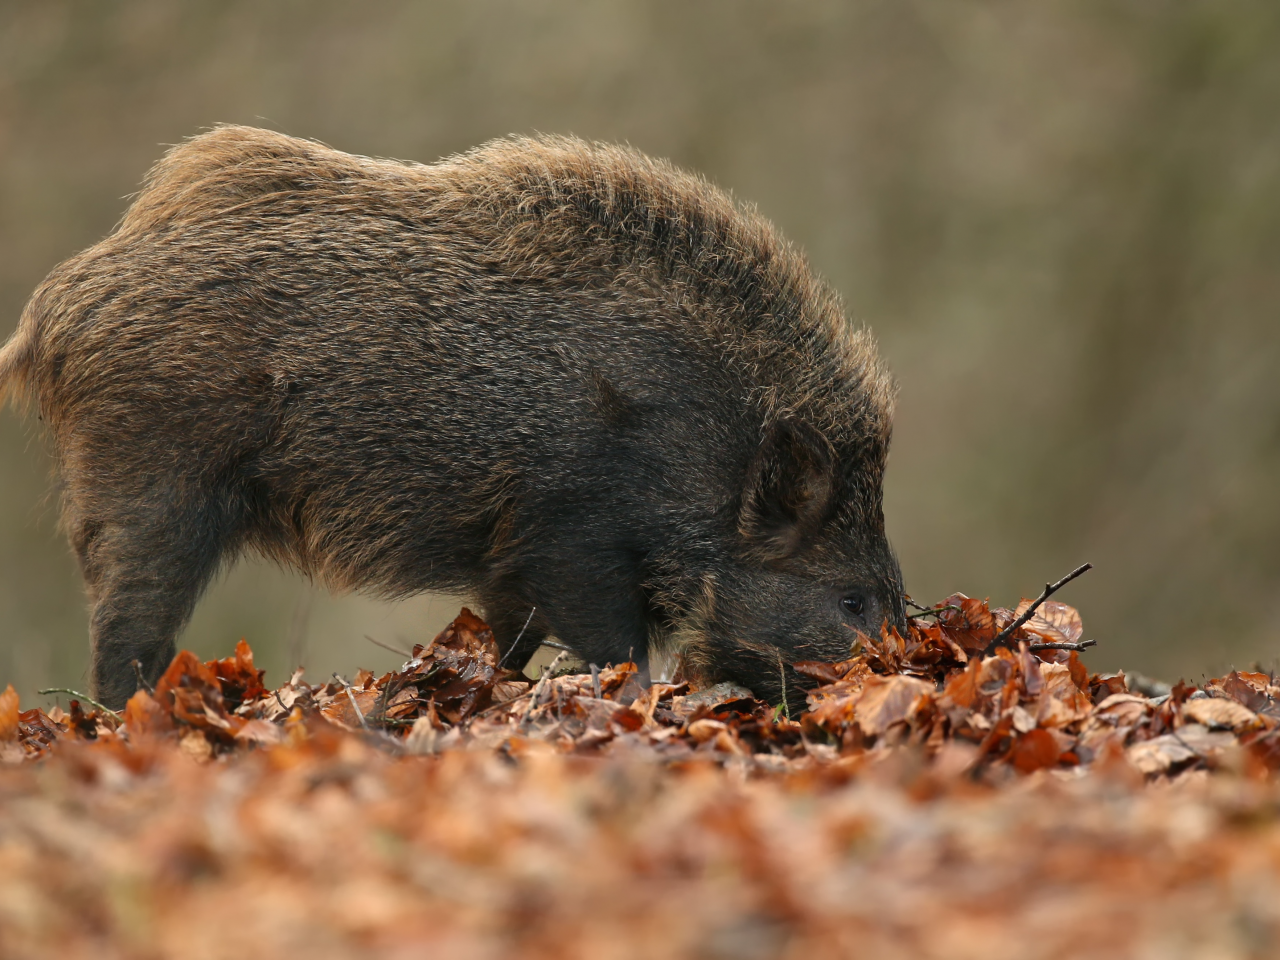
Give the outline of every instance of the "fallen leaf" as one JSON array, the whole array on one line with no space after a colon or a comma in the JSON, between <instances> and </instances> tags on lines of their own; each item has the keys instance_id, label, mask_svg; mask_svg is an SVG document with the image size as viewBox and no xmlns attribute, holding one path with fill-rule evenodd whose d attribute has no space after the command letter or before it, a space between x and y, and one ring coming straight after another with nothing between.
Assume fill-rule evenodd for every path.
<instances>
[{"instance_id":1,"label":"fallen leaf","mask_svg":"<svg viewBox=\"0 0 1280 960\"><path fill-rule=\"evenodd\" d=\"M1260 722L1257 714L1234 700L1215 698L1198 698L1189 700L1182 707L1182 716L1190 721L1201 724L1211 729L1229 729L1239 732L1257 726Z\"/></svg>"},{"instance_id":2,"label":"fallen leaf","mask_svg":"<svg viewBox=\"0 0 1280 960\"><path fill-rule=\"evenodd\" d=\"M17 741L19 730L19 697L12 685L8 685L5 690L0 696L0 741Z\"/></svg>"},{"instance_id":3,"label":"fallen leaf","mask_svg":"<svg viewBox=\"0 0 1280 960\"><path fill-rule=\"evenodd\" d=\"M885 677L875 676L868 678L854 704L854 713L857 722L866 735L875 736L882 734L892 725L904 721L925 703L932 700L934 693L933 687L921 680L903 675Z\"/></svg>"},{"instance_id":4,"label":"fallen leaf","mask_svg":"<svg viewBox=\"0 0 1280 960\"><path fill-rule=\"evenodd\" d=\"M999 632L987 601L979 600L957 593L944 600L940 606L949 607L939 614L938 622L957 645L970 654L984 652Z\"/></svg>"},{"instance_id":5,"label":"fallen leaf","mask_svg":"<svg viewBox=\"0 0 1280 960\"><path fill-rule=\"evenodd\" d=\"M1008 759L1019 772L1027 774L1036 770L1057 765L1062 752L1056 739L1049 731L1037 728L1026 731L1016 739Z\"/></svg>"},{"instance_id":6,"label":"fallen leaf","mask_svg":"<svg viewBox=\"0 0 1280 960\"><path fill-rule=\"evenodd\" d=\"M1053 642L1079 642L1083 634L1083 626L1081 616L1075 608L1054 600L1045 600L1036 611L1020 629L1044 641ZM1022 615L1032 604L1032 600L1024 598L1014 612L1015 618Z\"/></svg>"}]
</instances>

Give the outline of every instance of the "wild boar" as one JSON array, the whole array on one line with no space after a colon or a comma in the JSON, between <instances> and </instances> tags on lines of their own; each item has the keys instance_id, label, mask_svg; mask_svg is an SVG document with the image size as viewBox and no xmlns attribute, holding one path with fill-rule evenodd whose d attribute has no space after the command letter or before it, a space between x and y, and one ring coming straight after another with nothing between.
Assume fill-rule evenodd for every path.
<instances>
[{"instance_id":1,"label":"wild boar","mask_svg":"<svg viewBox=\"0 0 1280 960\"><path fill-rule=\"evenodd\" d=\"M163 671L197 599L219 567L248 550L292 566L335 590L355 589L394 599L430 589L465 592L479 599L509 666L520 666L552 634L589 662L647 661L650 646L681 649L703 680L733 679L776 702L796 660L844 658L856 634L905 621L900 574L883 528L882 479L891 433L893 389L870 335L849 323L836 296L762 217L700 178L626 148L562 137L506 138L429 165L369 159L265 130L224 125L175 147L159 160L113 234L55 268L34 293L0 359L0 385L39 409L62 477L63 521L90 597L93 691L116 707L145 679Z\"/></svg>"}]
</instances>

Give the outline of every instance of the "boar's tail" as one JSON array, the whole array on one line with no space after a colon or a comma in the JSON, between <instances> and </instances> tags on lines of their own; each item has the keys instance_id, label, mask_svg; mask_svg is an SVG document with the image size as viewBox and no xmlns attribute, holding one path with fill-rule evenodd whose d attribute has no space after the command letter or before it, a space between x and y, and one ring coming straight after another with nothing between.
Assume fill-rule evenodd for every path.
<instances>
[{"instance_id":1,"label":"boar's tail","mask_svg":"<svg viewBox=\"0 0 1280 960\"><path fill-rule=\"evenodd\" d=\"M16 332L0 350L0 409L9 399L20 403L26 400L26 388L35 356L35 332L36 326L32 312L28 309L23 315Z\"/></svg>"}]
</instances>

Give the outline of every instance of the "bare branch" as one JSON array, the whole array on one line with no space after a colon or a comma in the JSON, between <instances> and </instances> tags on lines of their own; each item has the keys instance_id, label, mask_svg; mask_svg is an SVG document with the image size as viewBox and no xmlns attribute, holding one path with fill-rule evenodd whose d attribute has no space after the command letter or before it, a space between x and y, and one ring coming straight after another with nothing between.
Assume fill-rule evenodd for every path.
<instances>
[{"instance_id":1,"label":"bare branch","mask_svg":"<svg viewBox=\"0 0 1280 960\"><path fill-rule=\"evenodd\" d=\"M371 636L366 634L363 638L371 643L384 649L402 656L407 660L415 659L412 653L378 640Z\"/></svg>"},{"instance_id":2,"label":"bare branch","mask_svg":"<svg viewBox=\"0 0 1280 960\"><path fill-rule=\"evenodd\" d=\"M1041 605L1058 590L1068 583L1092 569L1092 563L1085 563L1055 583L1047 584L1039 597L1016 619L999 633L983 652L984 657L990 655L1000 646L1007 645L1014 632L1030 620Z\"/></svg>"},{"instance_id":3,"label":"bare branch","mask_svg":"<svg viewBox=\"0 0 1280 960\"><path fill-rule=\"evenodd\" d=\"M1090 639L1078 642L1053 642L1049 641L1029 643L1029 650L1033 651L1042 650L1057 650L1080 651L1098 644L1097 640Z\"/></svg>"},{"instance_id":4,"label":"bare branch","mask_svg":"<svg viewBox=\"0 0 1280 960\"><path fill-rule=\"evenodd\" d=\"M960 607L953 604L946 604L933 608L921 608L914 604L912 606L917 606L921 612L908 615L912 618L921 618L927 616L933 616L938 617L944 612L950 610L958 612L962 612Z\"/></svg>"}]
</instances>

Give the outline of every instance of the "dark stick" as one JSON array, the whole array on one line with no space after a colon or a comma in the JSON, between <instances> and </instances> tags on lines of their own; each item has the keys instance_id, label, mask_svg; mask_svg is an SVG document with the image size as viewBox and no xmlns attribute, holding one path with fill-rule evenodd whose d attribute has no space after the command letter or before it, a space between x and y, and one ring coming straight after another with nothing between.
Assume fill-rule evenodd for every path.
<instances>
[{"instance_id":1,"label":"dark stick","mask_svg":"<svg viewBox=\"0 0 1280 960\"><path fill-rule=\"evenodd\" d=\"M951 604L947 604L934 608L922 608L912 604L917 607L921 612L910 615L912 619L931 615L937 617L941 615L944 611L951 610L960 612L961 608Z\"/></svg>"},{"instance_id":2,"label":"dark stick","mask_svg":"<svg viewBox=\"0 0 1280 960\"><path fill-rule=\"evenodd\" d=\"M1000 645L1006 645L1014 632L1029 620L1043 603L1058 590L1071 581L1082 575L1093 567L1091 563L1085 563L1055 583L1047 584L1039 597L1012 623L998 634L983 652L983 656L990 656Z\"/></svg>"},{"instance_id":3,"label":"dark stick","mask_svg":"<svg viewBox=\"0 0 1280 960\"><path fill-rule=\"evenodd\" d=\"M1029 643L1029 651L1056 649L1055 650L1081 651L1089 647L1096 646L1099 641L1091 639L1079 642L1056 642L1046 641Z\"/></svg>"}]
</instances>

